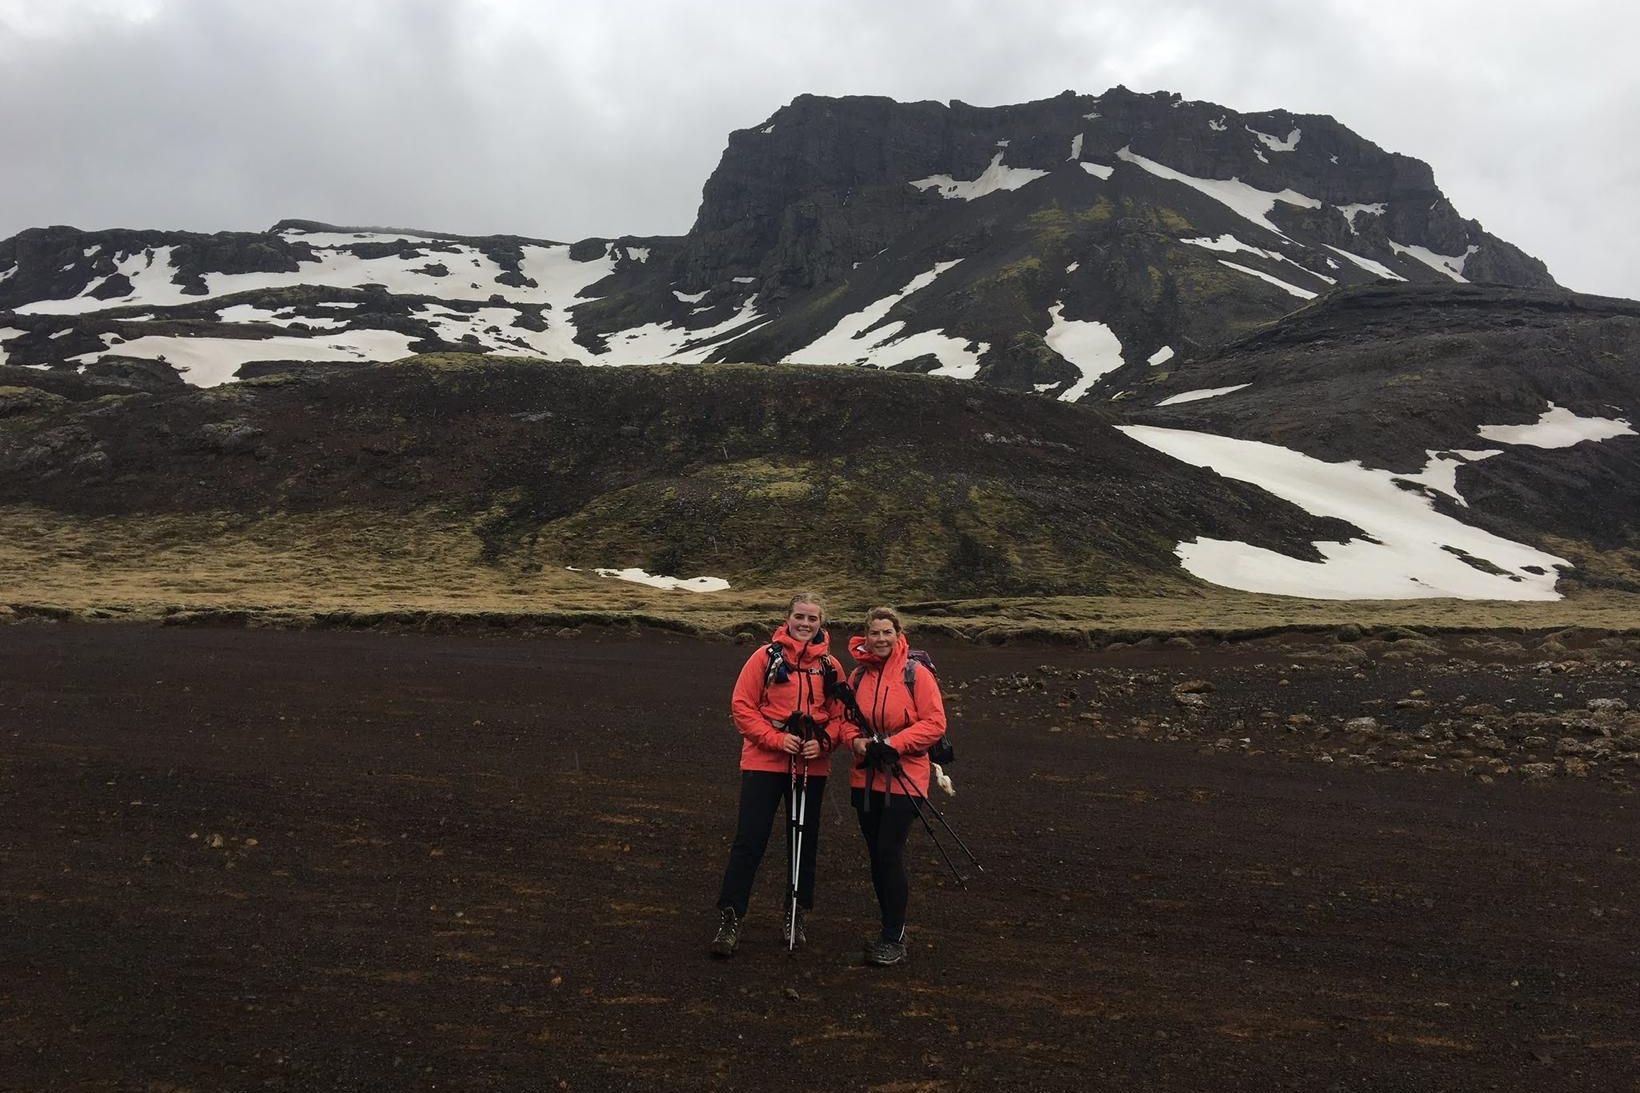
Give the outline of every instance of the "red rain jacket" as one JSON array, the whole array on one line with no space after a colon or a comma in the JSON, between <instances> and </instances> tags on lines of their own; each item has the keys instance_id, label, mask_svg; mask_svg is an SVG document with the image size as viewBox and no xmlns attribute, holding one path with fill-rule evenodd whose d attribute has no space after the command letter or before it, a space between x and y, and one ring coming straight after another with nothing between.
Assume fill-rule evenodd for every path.
<instances>
[{"instance_id":1,"label":"red rain jacket","mask_svg":"<svg viewBox=\"0 0 1640 1093\"><path fill-rule=\"evenodd\" d=\"M743 739L740 770L788 773L792 756L781 748L784 722L794 713L805 713L823 727L835 746L844 718L840 701L825 698L821 657L829 657L829 636L823 628L815 639L802 646L789 635L783 622L770 640L781 646L789 677L784 683L768 679L768 643L758 646L742 668L735 684L731 705L733 720ZM821 756L807 761L807 775L825 777L830 771L831 751L823 750ZM838 679L843 677L842 667L831 657Z\"/></svg>"},{"instance_id":2,"label":"red rain jacket","mask_svg":"<svg viewBox=\"0 0 1640 1093\"><path fill-rule=\"evenodd\" d=\"M900 765L908 781L926 798L929 788L930 762L925 752L945 735L947 723L942 697L933 673L920 663L912 660L915 670L912 689L906 686L904 673L910 644L902 633L886 662L868 651L864 636L854 636L849 643L849 654L864 671L859 671L854 693L859 707L875 730L901 754ZM905 788L892 773L873 772L872 792L881 792L886 785L890 791L905 794ZM846 722L842 742L851 748L853 739L870 734L866 729ZM865 788L869 772L856 760L851 776L851 787Z\"/></svg>"}]
</instances>

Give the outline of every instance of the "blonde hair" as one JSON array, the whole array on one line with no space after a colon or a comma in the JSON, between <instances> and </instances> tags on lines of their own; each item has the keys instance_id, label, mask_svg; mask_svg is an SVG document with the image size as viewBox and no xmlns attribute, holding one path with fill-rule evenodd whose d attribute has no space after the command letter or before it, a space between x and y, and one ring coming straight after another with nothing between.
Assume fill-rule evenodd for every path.
<instances>
[{"instance_id":1,"label":"blonde hair","mask_svg":"<svg viewBox=\"0 0 1640 1093\"><path fill-rule=\"evenodd\" d=\"M801 590L793 595L788 604L786 615L789 619L792 612L798 604L803 603L813 604L819 609L822 622L826 619L826 606L821 596L816 593Z\"/></svg>"},{"instance_id":2,"label":"blonde hair","mask_svg":"<svg viewBox=\"0 0 1640 1093\"><path fill-rule=\"evenodd\" d=\"M886 606L880 606L871 609L867 615L865 628L869 629L871 623L875 621L884 620L890 621L893 625L896 633L904 633L904 628L901 618L894 609Z\"/></svg>"}]
</instances>

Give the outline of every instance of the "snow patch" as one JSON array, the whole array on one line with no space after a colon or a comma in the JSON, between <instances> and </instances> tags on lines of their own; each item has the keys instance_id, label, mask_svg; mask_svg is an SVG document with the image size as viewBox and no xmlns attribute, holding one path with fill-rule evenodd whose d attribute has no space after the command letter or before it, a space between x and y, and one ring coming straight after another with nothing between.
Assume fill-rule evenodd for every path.
<instances>
[{"instance_id":1,"label":"snow patch","mask_svg":"<svg viewBox=\"0 0 1640 1093\"><path fill-rule=\"evenodd\" d=\"M698 304L708 293L707 289L697 293L689 294L684 293L674 290L673 294L676 299L681 302L693 304Z\"/></svg>"},{"instance_id":2,"label":"snow patch","mask_svg":"<svg viewBox=\"0 0 1640 1093\"><path fill-rule=\"evenodd\" d=\"M1323 562L1302 561L1241 542L1202 538L1181 544L1175 549L1185 570L1212 583L1254 592L1328 599L1406 599L1435 597L1545 601L1557 600L1555 567L1568 565L1566 560L1472 527L1436 511L1428 497L1399 487L1392 472L1364 468L1358 462L1328 463L1276 445L1153 426L1117 426L1131 438L1191 465L1210 468L1224 476L1253 484L1315 515L1346 520L1377 541L1317 542ZM1454 550L1506 571L1502 574L1485 572L1465 562Z\"/></svg>"},{"instance_id":3,"label":"snow patch","mask_svg":"<svg viewBox=\"0 0 1640 1093\"><path fill-rule=\"evenodd\" d=\"M26 334L27 330L11 327L0 327L0 367L8 362L8 354L4 347L4 343L13 338Z\"/></svg>"},{"instance_id":4,"label":"snow patch","mask_svg":"<svg viewBox=\"0 0 1640 1093\"><path fill-rule=\"evenodd\" d=\"M1296 149L1301 137L1301 130L1297 128L1292 129L1285 139L1279 138L1253 129L1249 126L1243 127L1269 150L1277 152L1290 152Z\"/></svg>"},{"instance_id":5,"label":"snow patch","mask_svg":"<svg viewBox=\"0 0 1640 1093\"><path fill-rule=\"evenodd\" d=\"M1226 131L1228 127L1223 118L1216 120L1211 120L1207 123L1212 131L1221 132Z\"/></svg>"},{"instance_id":6,"label":"snow patch","mask_svg":"<svg viewBox=\"0 0 1640 1093\"><path fill-rule=\"evenodd\" d=\"M1372 204L1356 203L1335 206L1343 215L1352 234L1358 234L1356 220L1361 215L1379 216L1383 215L1387 208L1386 203L1370 203Z\"/></svg>"},{"instance_id":7,"label":"snow patch","mask_svg":"<svg viewBox=\"0 0 1640 1093\"><path fill-rule=\"evenodd\" d=\"M1072 161L1076 161L1080 159L1084 138L1084 133L1078 133L1073 139L1068 159Z\"/></svg>"},{"instance_id":8,"label":"snow patch","mask_svg":"<svg viewBox=\"0 0 1640 1093\"><path fill-rule=\"evenodd\" d=\"M1148 365L1153 366L1157 366L1167 362L1173 358L1175 354L1172 346L1163 346L1152 354L1147 360Z\"/></svg>"},{"instance_id":9,"label":"snow patch","mask_svg":"<svg viewBox=\"0 0 1640 1093\"><path fill-rule=\"evenodd\" d=\"M1456 472L1460 466L1502 453L1501 449L1448 451L1426 450L1427 461L1424 468L1416 474L1396 475L1398 481L1418 484L1445 494L1464 507L1468 507L1468 503L1456 489Z\"/></svg>"},{"instance_id":10,"label":"snow patch","mask_svg":"<svg viewBox=\"0 0 1640 1093\"><path fill-rule=\"evenodd\" d=\"M1220 264L1242 273L1267 282L1298 298L1306 300L1314 299L1317 294L1308 290L1292 285L1264 272L1219 258Z\"/></svg>"},{"instance_id":11,"label":"snow patch","mask_svg":"<svg viewBox=\"0 0 1640 1093\"><path fill-rule=\"evenodd\" d=\"M593 358L591 363L613 365L661 363L701 363L722 342L750 332L768 323L757 311L755 299L748 299L729 317L711 327L693 330L668 324L651 323L611 334L604 352ZM697 308L690 314L709 309Z\"/></svg>"},{"instance_id":12,"label":"snow patch","mask_svg":"<svg viewBox=\"0 0 1640 1093\"><path fill-rule=\"evenodd\" d=\"M1099 378L1123 365L1122 346L1114 332L1106 325L1097 321L1071 320L1062 317L1063 301L1048 309L1052 322L1044 340L1052 349L1081 372L1081 378L1059 396L1061 401L1075 401L1085 394Z\"/></svg>"},{"instance_id":13,"label":"snow patch","mask_svg":"<svg viewBox=\"0 0 1640 1093\"><path fill-rule=\"evenodd\" d=\"M959 261L939 262L930 270L916 276L898 293L885 297L842 319L829 331L806 346L786 356L793 363L816 364L859 363L883 368L932 352L942 363L932 374L967 379L973 378L979 370L979 357L990 348L987 343L977 343L977 350L970 350L968 341L934 330L903 337L900 333L906 325L902 321L883 322L895 305L927 287Z\"/></svg>"},{"instance_id":14,"label":"snow patch","mask_svg":"<svg viewBox=\"0 0 1640 1093\"><path fill-rule=\"evenodd\" d=\"M1250 386L1249 382L1236 385L1216 388L1192 390L1171 396L1156 403L1158 407L1180 404L1208 399L1235 392Z\"/></svg>"},{"instance_id":15,"label":"snow patch","mask_svg":"<svg viewBox=\"0 0 1640 1093\"><path fill-rule=\"evenodd\" d=\"M1467 258L1479 249L1477 245L1470 245L1462 255L1442 255L1422 246L1402 244L1390 239L1390 246L1396 253L1412 257L1434 270L1447 276L1457 282L1468 283L1463 273Z\"/></svg>"},{"instance_id":16,"label":"snow patch","mask_svg":"<svg viewBox=\"0 0 1640 1093\"><path fill-rule=\"evenodd\" d=\"M1336 279L1309 269L1291 258L1277 251L1255 247L1247 244L1228 234L1212 237L1181 238L1179 242L1207 249L1228 253L1246 252L1258 255L1274 261L1284 262L1308 275L1316 277L1330 284L1336 284Z\"/></svg>"},{"instance_id":17,"label":"snow patch","mask_svg":"<svg viewBox=\"0 0 1640 1093\"><path fill-rule=\"evenodd\" d=\"M1565 448L1584 441L1599 441L1623 435L1636 435L1628 420L1593 417L1582 417L1551 402L1537 422L1523 425L1481 426L1477 432L1482 438L1500 443L1548 448Z\"/></svg>"},{"instance_id":18,"label":"snow patch","mask_svg":"<svg viewBox=\"0 0 1640 1093\"><path fill-rule=\"evenodd\" d=\"M239 304L217 310L220 322L236 324L247 323L260 323L285 327L300 323L316 329L337 329L348 325L346 320L331 317L313 318L296 316L291 308L283 308L278 311L267 310L252 304Z\"/></svg>"},{"instance_id":19,"label":"snow patch","mask_svg":"<svg viewBox=\"0 0 1640 1093\"><path fill-rule=\"evenodd\" d=\"M1306 208L1319 208L1322 203L1318 200L1289 189L1278 192L1265 191L1242 182L1238 179L1202 179L1190 176L1132 152L1127 145L1117 152L1118 158L1140 167L1157 177L1185 184L1219 202L1246 219L1283 238L1290 238L1268 219L1268 215L1278 201Z\"/></svg>"},{"instance_id":20,"label":"snow patch","mask_svg":"<svg viewBox=\"0 0 1640 1093\"><path fill-rule=\"evenodd\" d=\"M1350 261L1364 270L1381 278L1404 282L1406 278L1378 262L1328 244L1324 244L1329 249Z\"/></svg>"},{"instance_id":21,"label":"snow patch","mask_svg":"<svg viewBox=\"0 0 1640 1093\"><path fill-rule=\"evenodd\" d=\"M358 330L311 338L284 336L256 339L205 337L146 336L118 345L121 356L164 360L178 369L185 381L196 387L213 387L232 381L239 366L249 361L270 360L347 361L392 361L411 355L409 343L417 339L395 331ZM70 360L83 363L99 359L107 349L74 356Z\"/></svg>"},{"instance_id":22,"label":"snow patch","mask_svg":"<svg viewBox=\"0 0 1640 1093\"><path fill-rule=\"evenodd\" d=\"M1079 261L1074 261L1066 267L1065 272L1068 274L1073 272L1078 269L1080 264Z\"/></svg>"},{"instance_id":23,"label":"snow patch","mask_svg":"<svg viewBox=\"0 0 1640 1093\"><path fill-rule=\"evenodd\" d=\"M628 247L624 249L629 259L636 262L643 263L647 261L651 253L651 248L647 247Z\"/></svg>"},{"instance_id":24,"label":"snow patch","mask_svg":"<svg viewBox=\"0 0 1640 1093\"><path fill-rule=\"evenodd\" d=\"M728 590L731 586L725 579L712 577L698 577L686 579L668 576L653 576L638 568L619 569L609 568L597 568L592 571L601 577L643 584L655 588L672 591L713 592Z\"/></svg>"},{"instance_id":25,"label":"snow patch","mask_svg":"<svg viewBox=\"0 0 1640 1093\"><path fill-rule=\"evenodd\" d=\"M1046 171L1034 169L1007 167L1002 162L1004 151L998 151L985 170L977 179L966 181L955 180L949 175L935 175L910 182L911 186L920 190L935 188L943 198L971 201L1002 190L1016 190L1046 175ZM1007 142L1001 141L998 147L1005 147Z\"/></svg>"},{"instance_id":26,"label":"snow patch","mask_svg":"<svg viewBox=\"0 0 1640 1093\"><path fill-rule=\"evenodd\" d=\"M1087 173L1103 180L1109 179L1114 172L1114 168L1106 165L1081 160L1078 165Z\"/></svg>"}]
</instances>

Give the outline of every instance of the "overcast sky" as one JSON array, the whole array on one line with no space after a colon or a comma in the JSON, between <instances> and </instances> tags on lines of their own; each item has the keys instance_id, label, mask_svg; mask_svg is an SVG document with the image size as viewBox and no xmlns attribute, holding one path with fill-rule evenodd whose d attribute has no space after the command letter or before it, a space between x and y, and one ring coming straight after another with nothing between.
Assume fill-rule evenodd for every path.
<instances>
[{"instance_id":1,"label":"overcast sky","mask_svg":"<svg viewBox=\"0 0 1640 1093\"><path fill-rule=\"evenodd\" d=\"M1137 91L1168 90L1238 109L1327 113L1382 147L1426 160L1459 212L1544 260L1562 285L1640 299L1640 67L1634 63L1640 4L1563 0L1554 6L1505 0L1261 0L1122 3L974 2L564 2L496 0L0 0L0 239L36 225L261 230L281 217L557 238L686 232L730 130L755 124L800 93L869 94L999 105L1123 84Z\"/></svg>"}]
</instances>

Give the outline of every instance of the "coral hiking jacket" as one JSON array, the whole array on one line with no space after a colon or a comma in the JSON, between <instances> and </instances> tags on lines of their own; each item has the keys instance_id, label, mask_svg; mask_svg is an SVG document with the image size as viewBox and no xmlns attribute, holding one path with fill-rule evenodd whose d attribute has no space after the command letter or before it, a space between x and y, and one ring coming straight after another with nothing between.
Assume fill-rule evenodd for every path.
<instances>
[{"instance_id":1,"label":"coral hiking jacket","mask_svg":"<svg viewBox=\"0 0 1640 1093\"><path fill-rule=\"evenodd\" d=\"M785 683L768 679L768 643L758 646L739 673L730 705L734 722L743 739L740 770L788 773L792 757L781 748L784 722L794 713L806 713L825 729L834 744L838 742L838 730L844 723L841 702L825 697L822 657L829 654L829 636L823 628L807 645L800 645L781 624L770 641L781 646L789 675ZM809 776L825 777L830 769L831 751L823 750L820 757L806 761ZM833 661L841 680L842 668Z\"/></svg>"},{"instance_id":2,"label":"coral hiking jacket","mask_svg":"<svg viewBox=\"0 0 1640 1093\"><path fill-rule=\"evenodd\" d=\"M873 728L901 754L900 765L907 779L925 798L929 790L930 764L926 751L941 739L947 728L946 714L937 682L926 666L912 660L915 670L912 689L906 687L904 672L910 646L902 633L886 662L868 651L864 637L851 637L848 650L860 668L855 693L858 705L871 724L869 729L846 723L843 742L852 749L852 739L868 735ZM873 772L872 792L890 791L905 794L905 788L892 773ZM869 772L856 759L850 786L865 788Z\"/></svg>"}]
</instances>

